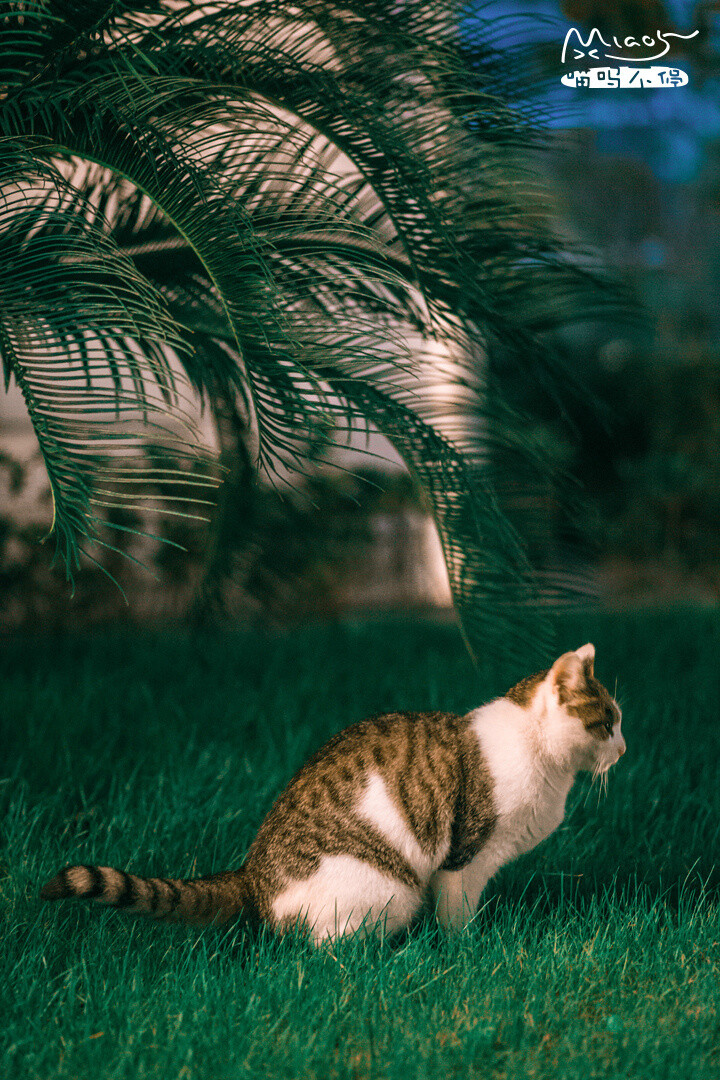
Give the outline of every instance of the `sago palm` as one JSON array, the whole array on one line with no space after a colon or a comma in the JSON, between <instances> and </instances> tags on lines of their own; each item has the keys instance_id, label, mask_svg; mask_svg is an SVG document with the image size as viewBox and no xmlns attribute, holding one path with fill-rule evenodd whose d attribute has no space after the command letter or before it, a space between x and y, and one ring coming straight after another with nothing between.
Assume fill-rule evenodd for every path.
<instances>
[{"instance_id":1,"label":"sago palm","mask_svg":"<svg viewBox=\"0 0 720 1080\"><path fill-rule=\"evenodd\" d=\"M184 505L216 483L211 460L190 434L183 403L190 392L203 397L220 418L235 420L259 470L285 477L304 467L321 446L359 428L377 429L393 443L424 492L437 524L461 621L473 648L525 643L536 580L523 544L500 510L490 468L495 440L508 438L499 398L483 377L486 351L498 342L514 363L554 372L543 334L575 312L590 279L564 252L522 155L533 137L525 121L493 92L505 78L504 65L469 24L465 5L446 0L348 0L258 0L195 2L180 0L58 0L52 3L6 0L0 6L0 348L7 378L19 383L38 438L54 498L53 537L70 575L82 551L96 559L108 507L158 503L177 481ZM522 441L515 449L542 470Z\"/></svg>"}]
</instances>

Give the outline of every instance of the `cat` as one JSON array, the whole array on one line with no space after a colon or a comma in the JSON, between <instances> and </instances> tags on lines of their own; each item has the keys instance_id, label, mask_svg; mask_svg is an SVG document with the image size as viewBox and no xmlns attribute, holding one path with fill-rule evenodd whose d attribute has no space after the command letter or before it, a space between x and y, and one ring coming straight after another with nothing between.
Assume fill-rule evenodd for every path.
<instances>
[{"instance_id":1,"label":"cat","mask_svg":"<svg viewBox=\"0 0 720 1080\"><path fill-rule=\"evenodd\" d=\"M579 770L604 775L625 751L620 707L594 675L594 645L560 655L551 668L521 681L504 695L462 717L446 713L396 713L362 721L335 735L300 769L268 812L241 868L187 881L140 877L107 867L71 865L42 888L42 899L91 898L107 905L157 917L201 923L224 922L242 915L280 932L303 925L316 943L359 931L391 933L407 927L428 896L433 898L439 922L451 931L463 928L474 914L483 889L498 869L545 839L563 821L566 798Z\"/></svg>"}]
</instances>

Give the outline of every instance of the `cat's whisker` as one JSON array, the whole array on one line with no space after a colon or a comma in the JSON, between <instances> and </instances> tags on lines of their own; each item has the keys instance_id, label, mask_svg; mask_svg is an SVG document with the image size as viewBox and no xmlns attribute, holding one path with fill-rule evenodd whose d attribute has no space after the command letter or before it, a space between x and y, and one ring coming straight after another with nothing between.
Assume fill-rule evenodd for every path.
<instances>
[{"instance_id":1,"label":"cat's whisker","mask_svg":"<svg viewBox=\"0 0 720 1080\"><path fill-rule=\"evenodd\" d=\"M598 795L597 806L599 807L602 798L607 797L609 780L609 765L598 763L593 768L591 775L591 785L588 791L588 796L595 786L597 781L597 791Z\"/></svg>"},{"instance_id":2,"label":"cat's whisker","mask_svg":"<svg viewBox=\"0 0 720 1080\"><path fill-rule=\"evenodd\" d=\"M585 799L583 803L583 807L585 807L590 796L593 790L594 785L596 777L596 773L594 769L591 775L591 781L586 793Z\"/></svg>"},{"instance_id":3,"label":"cat's whisker","mask_svg":"<svg viewBox=\"0 0 720 1080\"><path fill-rule=\"evenodd\" d=\"M586 799L590 796L590 793L594 790L596 782L599 778L600 774L600 764L595 764L592 770L591 777L591 782ZM598 806L599 804L599 791L598 793Z\"/></svg>"}]
</instances>

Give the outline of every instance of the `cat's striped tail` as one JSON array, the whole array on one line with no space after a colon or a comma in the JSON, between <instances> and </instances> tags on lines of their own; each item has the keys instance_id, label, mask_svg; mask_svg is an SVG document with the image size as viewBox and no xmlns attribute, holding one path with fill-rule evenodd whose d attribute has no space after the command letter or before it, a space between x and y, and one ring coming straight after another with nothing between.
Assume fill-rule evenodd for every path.
<instances>
[{"instance_id":1,"label":"cat's striped tail","mask_svg":"<svg viewBox=\"0 0 720 1080\"><path fill-rule=\"evenodd\" d=\"M243 870L229 871L189 880L139 877L114 868L88 865L78 865L65 868L43 886L39 896L44 900L79 899L93 900L132 913L139 913L162 919L202 924L226 922L240 915L246 905L246 893Z\"/></svg>"}]
</instances>

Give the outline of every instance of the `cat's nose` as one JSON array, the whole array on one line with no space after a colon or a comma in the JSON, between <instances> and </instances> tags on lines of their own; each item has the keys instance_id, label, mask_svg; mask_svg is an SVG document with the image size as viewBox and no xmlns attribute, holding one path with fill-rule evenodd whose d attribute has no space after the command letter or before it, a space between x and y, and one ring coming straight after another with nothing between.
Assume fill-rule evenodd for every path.
<instances>
[{"instance_id":1,"label":"cat's nose","mask_svg":"<svg viewBox=\"0 0 720 1080\"><path fill-rule=\"evenodd\" d=\"M618 747L618 758L620 757L625 753L626 749L626 744L624 740L623 740Z\"/></svg>"}]
</instances>

